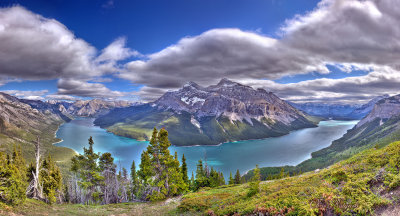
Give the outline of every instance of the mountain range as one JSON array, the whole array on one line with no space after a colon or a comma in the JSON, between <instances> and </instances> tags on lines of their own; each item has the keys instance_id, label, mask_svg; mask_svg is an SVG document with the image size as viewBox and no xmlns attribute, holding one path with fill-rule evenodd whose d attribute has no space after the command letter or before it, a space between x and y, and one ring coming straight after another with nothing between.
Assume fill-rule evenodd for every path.
<instances>
[{"instance_id":1,"label":"mountain range","mask_svg":"<svg viewBox=\"0 0 400 216\"><path fill-rule=\"evenodd\" d=\"M192 82L187 83L180 90L168 92L152 103L124 108L115 109L95 120L95 124L100 126L115 134L142 140L148 140L153 127L164 127L168 130L171 143L175 145L216 145L224 142L251 139L259 139L268 137L279 136L286 134L293 130L309 127L317 127L317 120L298 110L274 94L263 89L255 89L223 78L218 84L204 87Z\"/></svg>"},{"instance_id":2,"label":"mountain range","mask_svg":"<svg viewBox=\"0 0 400 216\"><path fill-rule=\"evenodd\" d=\"M356 120L361 119L367 115L373 108L376 102L382 99L390 97L388 95L379 96L374 98L365 104L341 104L319 103L311 103L313 102L305 103L298 103L288 102L293 106L300 110L301 110L310 115L317 116L329 119L344 120Z\"/></svg>"}]
</instances>

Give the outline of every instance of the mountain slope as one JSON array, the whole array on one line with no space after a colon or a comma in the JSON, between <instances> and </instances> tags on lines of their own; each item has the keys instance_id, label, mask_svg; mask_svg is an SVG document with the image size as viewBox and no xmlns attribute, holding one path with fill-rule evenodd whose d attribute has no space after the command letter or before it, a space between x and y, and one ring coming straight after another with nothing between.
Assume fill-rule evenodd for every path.
<instances>
[{"instance_id":1,"label":"mountain slope","mask_svg":"<svg viewBox=\"0 0 400 216\"><path fill-rule=\"evenodd\" d=\"M4 152L11 152L12 148L17 145L21 145L24 157L30 160L34 158L34 148L33 141L34 143L39 135L44 154L51 154L53 158L60 161L69 160L71 156L75 154L73 150L61 147L53 146L53 143L60 141L55 137L55 133L59 126L64 120L56 114L49 111L47 112L42 112L34 108L15 97L0 92L0 150Z\"/></svg>"},{"instance_id":2,"label":"mountain slope","mask_svg":"<svg viewBox=\"0 0 400 216\"><path fill-rule=\"evenodd\" d=\"M207 87L202 87L192 82L188 83L180 90L166 93L153 103L125 108L114 109L109 113L96 119L94 123L118 135L144 140L149 139L152 127L165 127L169 132L171 143L175 145L215 145L223 142L250 139L257 139L287 134L292 130L308 127L315 127L316 125L312 118L299 111L273 94L261 89L254 89L223 78L218 84Z\"/></svg>"}]
</instances>

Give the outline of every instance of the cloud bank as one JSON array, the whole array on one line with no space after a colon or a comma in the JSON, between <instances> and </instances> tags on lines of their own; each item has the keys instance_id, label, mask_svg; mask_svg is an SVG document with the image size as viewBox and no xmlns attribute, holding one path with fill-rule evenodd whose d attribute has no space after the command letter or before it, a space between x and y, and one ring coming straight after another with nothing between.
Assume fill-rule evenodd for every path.
<instances>
[{"instance_id":1,"label":"cloud bank","mask_svg":"<svg viewBox=\"0 0 400 216\"><path fill-rule=\"evenodd\" d=\"M184 37L176 43L156 53L145 55L126 47L126 37L118 38L107 47L99 51L84 40L75 37L73 33L58 21L40 16L18 6L0 9L0 85L15 79L26 80L58 79L58 91L56 95L86 97L105 97L118 98L133 94L127 92L113 91L106 87L112 76L129 80L134 84L139 84L144 86L136 95L146 101L154 100L166 91L176 89L189 81L194 81L202 85L210 85L225 77L255 87L273 91L282 98L295 101L320 101L363 102L377 95L398 93L398 87L400 83L400 18L400 4L395 0L323 0L312 10L305 14L299 14L288 20L277 30L278 38L269 37L256 32L245 31L238 29L212 29L196 36ZM281 84L274 80L289 76L312 73L328 74L332 72L327 65L335 66L344 73L360 70L368 71L367 75L337 79L324 78L286 84ZM121 64L132 57L140 59Z\"/></svg>"},{"instance_id":2,"label":"cloud bank","mask_svg":"<svg viewBox=\"0 0 400 216\"><path fill-rule=\"evenodd\" d=\"M307 95L311 101L324 101L325 97L332 100L349 101L356 100L361 102L382 93L397 93L396 85L400 84L400 80L398 76L400 52L400 6L396 0L368 0L364 1L354 0L322 0L315 9L304 15L296 15L293 19L287 20L279 31L281 38L275 39L252 32L247 32L237 29L214 29L197 36L183 38L179 42L156 53L150 55L148 60L132 61L126 65L127 71L119 75L134 82L146 84L139 95L158 94L164 91L180 87L189 80L205 85L217 82L222 76L274 91L280 96L289 100L307 101ZM371 72L367 75L354 78L350 77L337 80L331 79L320 79L291 84L279 84L273 81L264 81L265 79L272 80L287 76L313 72L322 73L330 73L327 64L335 65L344 72L350 72L354 70L366 70Z\"/></svg>"}]
</instances>

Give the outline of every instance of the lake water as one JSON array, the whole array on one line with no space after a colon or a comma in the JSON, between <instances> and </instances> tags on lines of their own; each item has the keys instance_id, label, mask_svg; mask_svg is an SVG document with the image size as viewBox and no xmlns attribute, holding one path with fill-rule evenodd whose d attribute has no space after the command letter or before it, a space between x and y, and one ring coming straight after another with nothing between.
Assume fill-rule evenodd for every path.
<instances>
[{"instance_id":1,"label":"lake water","mask_svg":"<svg viewBox=\"0 0 400 216\"><path fill-rule=\"evenodd\" d=\"M169 147L172 155L176 150L180 159L184 153L187 159L188 169L190 178L191 172L196 170L196 164L199 159L206 159L208 164L212 166L216 169L223 172L225 178L229 178L229 172L235 173L237 168L242 173L254 168L257 163L260 167L271 166L295 165L311 157L311 153L326 147L330 145L332 141L341 137L347 130L352 128L358 121L341 121L332 120L328 121L321 121L318 127L314 128L308 128L294 131L287 135L280 137L255 140L240 141L222 144L218 146ZM92 135L94 142L94 150L97 152L110 152L114 156L116 164L129 170L133 159L135 160L137 168L140 161L140 156L142 152L148 145L148 141L138 141L133 139L117 136L99 127L93 125L94 119L88 118L80 118L67 123L63 124L56 133L57 137L63 140L55 145L68 147L80 153L83 153L83 147L88 147L88 138Z\"/></svg>"}]
</instances>

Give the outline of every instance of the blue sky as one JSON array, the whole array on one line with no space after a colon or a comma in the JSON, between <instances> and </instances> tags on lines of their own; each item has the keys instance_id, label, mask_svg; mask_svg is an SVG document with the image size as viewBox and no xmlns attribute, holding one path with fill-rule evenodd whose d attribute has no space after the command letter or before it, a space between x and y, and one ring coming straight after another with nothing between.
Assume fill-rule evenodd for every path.
<instances>
[{"instance_id":1,"label":"blue sky","mask_svg":"<svg viewBox=\"0 0 400 216\"><path fill-rule=\"evenodd\" d=\"M3 12L9 16L20 13L41 16L44 20L38 19L39 30L35 29L35 24L26 28L26 32L32 31L36 34L51 34L50 37L58 37L58 30L42 33L40 24L49 25L55 22L60 24L59 28L66 28L66 34L85 43L81 49L88 53L84 60L96 66L90 69L71 71L70 66L66 69L54 66L54 76L51 72L30 76L36 72L27 70L23 75L13 75L12 71L25 69L15 69L7 67L10 72L5 72L2 79L0 75L0 90L32 91L25 97L32 96L33 91L48 90L44 95L33 95L40 99L48 99L45 95L63 95L86 98L101 97L104 91L104 97L134 100L154 99L167 90L177 88L187 81L196 81L203 85L214 84L217 80L226 77L257 87L262 87L278 93L284 99L306 101L305 92L295 95L291 84L298 84L298 88L312 85L326 93L311 95L313 100L317 100L337 92L337 100L344 100L344 92L338 93L336 89L324 89L320 86L315 86L318 80L326 80L334 83L351 81L350 77L360 77L365 80L382 65L390 65L392 62L383 62L379 59L370 59L368 53L360 53L362 47L355 51L334 49L334 45L346 44L350 47L358 41L339 41L332 45L333 52L325 52L323 32L329 31L336 28L325 29L318 24L332 25L342 18L333 16L331 23L328 19L319 19L319 14L340 14L346 10L370 6L371 14L363 14L359 16L372 16L375 9L384 15L387 9L372 0L367 4L353 0L343 3L338 7L330 6L341 0L323 0L327 6L314 0L301 1L285 0L175 0L168 1L154 0L129 1L115 0L94 1L84 0L77 1L57 0L22 0L8 1L0 1ZM116 48L120 52L128 52L124 57L110 57L99 60L105 49L119 40L121 45ZM222 53L226 58L219 60L223 65L212 65L196 62L205 52L218 57ZM242 47L266 47L265 51L259 50L248 50L246 58L228 59L231 55L243 56L234 48L238 44ZM317 38L304 41L296 38L307 39L299 28L318 29L318 34L312 34ZM210 49L190 54L193 61L183 58L190 55L181 50L200 50L198 41L204 41L201 47L207 47L210 43ZM58 61L52 63L50 57L43 65L35 64L39 69L63 63ZM363 92L351 99L367 100L374 95ZM269 67L256 58L263 58L273 63L286 61L289 65L282 63ZM75 53L63 53L59 50L60 56L71 56L71 66L82 60L73 60ZM185 68L177 63L165 62L168 58L191 65ZM381 84L376 94L396 92L391 89L386 91ZM15 47L29 46L29 41L16 41ZM271 40L275 40L282 45L270 50ZM29 55L16 53L22 62L26 62ZM208 79L195 74L213 70L218 70L206 75ZM347 19L351 25L359 26L365 24ZM180 53L175 53L167 48L171 46L178 48ZM341 63L351 66L349 70L342 69ZM230 67L229 62L240 62L244 63ZM99 88L98 93L90 92L88 88ZM165 82L149 82L154 77ZM15 22L0 18L0 23ZM97 50L95 56L87 50L93 49ZM9 9L18 6L22 11ZM351 9L351 1L358 3ZM367 47L370 52L374 51L374 47ZM237 69L248 62L249 66ZM243 45L236 41L243 39ZM338 31L331 34L338 34L343 31ZM82 77L82 73L91 74ZM247 57L254 52L254 57ZM217 39L220 45L214 44ZM200 68L197 72L192 68ZM338 41L342 35L337 35ZM315 80L310 84L305 82ZM84 52L76 51L80 55ZM217 62L212 59L206 61ZM10 27L9 34L13 33ZM194 39L188 41L184 38Z\"/></svg>"}]
</instances>

